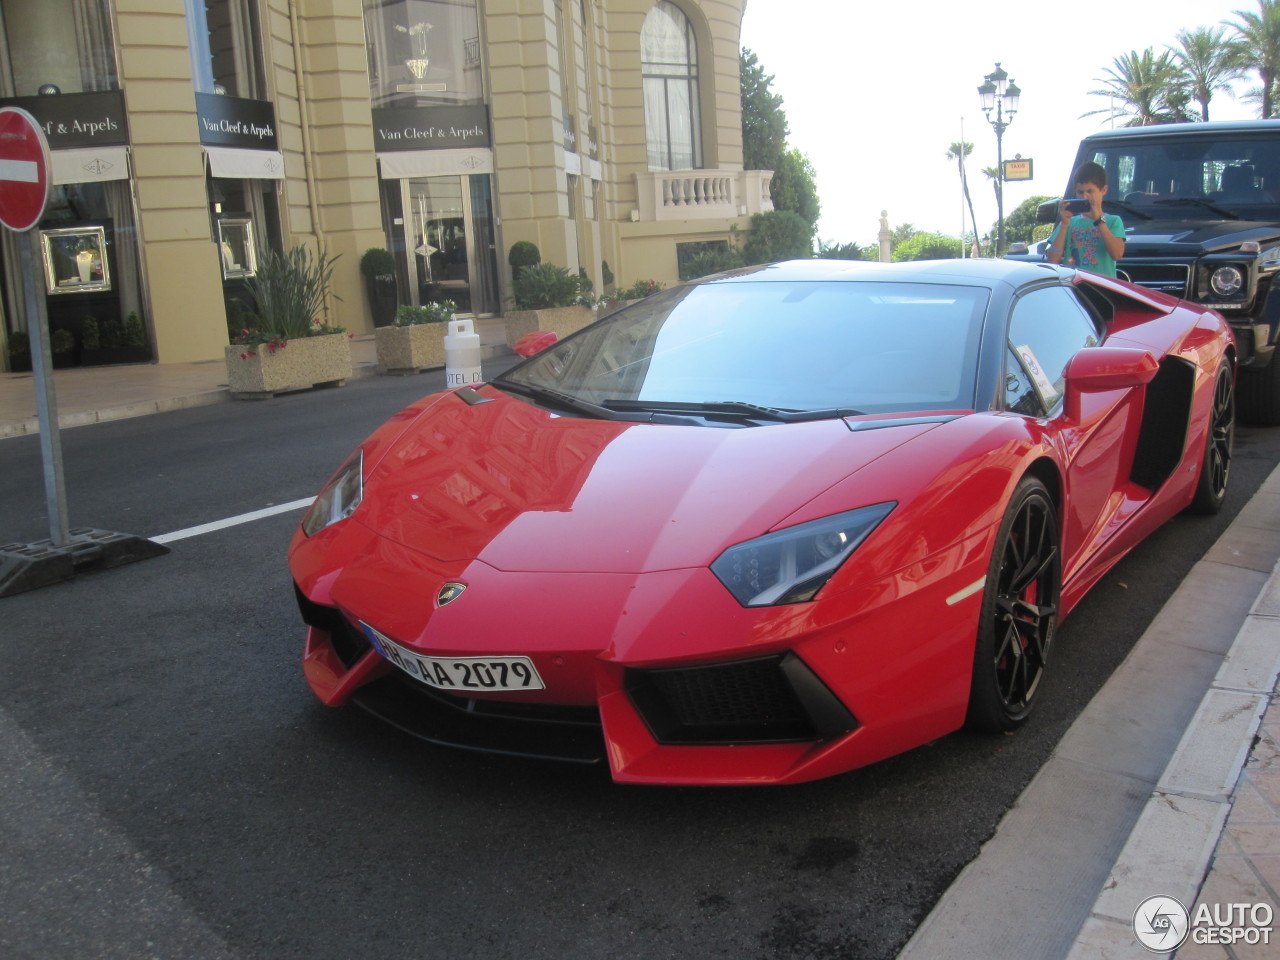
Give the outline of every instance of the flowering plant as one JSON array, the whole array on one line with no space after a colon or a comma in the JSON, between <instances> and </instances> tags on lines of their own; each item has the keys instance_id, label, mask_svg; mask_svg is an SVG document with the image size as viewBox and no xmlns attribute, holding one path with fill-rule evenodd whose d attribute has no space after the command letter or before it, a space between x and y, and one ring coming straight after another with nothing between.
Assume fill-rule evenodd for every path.
<instances>
[{"instance_id":1,"label":"flowering plant","mask_svg":"<svg viewBox=\"0 0 1280 960\"><path fill-rule=\"evenodd\" d=\"M249 347L239 355L242 360L255 356L258 348L265 346L270 354L288 346L288 340L279 334L255 329L244 328L232 338L233 345ZM342 333L347 332L343 326L326 323L317 318L312 321L312 327L307 336L317 336ZM348 333L349 337L355 336Z\"/></svg>"},{"instance_id":2,"label":"flowering plant","mask_svg":"<svg viewBox=\"0 0 1280 960\"><path fill-rule=\"evenodd\" d=\"M403 305L399 307L394 320L394 326L407 326L431 323L445 323L451 321L458 308L456 303L451 300L445 300L438 303L429 303L421 306Z\"/></svg>"},{"instance_id":3,"label":"flowering plant","mask_svg":"<svg viewBox=\"0 0 1280 960\"><path fill-rule=\"evenodd\" d=\"M428 33L432 28L432 24L424 22L419 22L409 26L395 24L396 31L407 34L411 38L417 57L426 57L427 53L426 46L426 38Z\"/></svg>"}]
</instances>

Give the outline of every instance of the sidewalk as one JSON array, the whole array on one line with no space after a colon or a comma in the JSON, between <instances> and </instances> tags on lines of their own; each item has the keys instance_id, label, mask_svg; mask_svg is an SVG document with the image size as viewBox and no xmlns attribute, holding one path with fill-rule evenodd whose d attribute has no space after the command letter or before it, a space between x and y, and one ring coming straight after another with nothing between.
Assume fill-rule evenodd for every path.
<instances>
[{"instance_id":1,"label":"sidewalk","mask_svg":"<svg viewBox=\"0 0 1280 960\"><path fill-rule=\"evenodd\" d=\"M899 960L1021 960L1144 958L1158 955L1140 945L1132 926L1136 908L1150 896L1174 897L1195 917L1197 905L1268 904L1272 910L1270 943L1207 944L1198 928L1175 955L1181 960L1244 960L1275 956L1280 942L1280 703L1275 696L1280 660L1280 470L1273 474L1184 582L1104 688L1086 708L973 863L963 870L899 956ZM69 427L230 400L222 361L60 370L54 374L60 424ZM37 431L33 375L0 373L0 440ZM353 378L376 375L372 336L353 339Z\"/></svg>"},{"instance_id":2,"label":"sidewalk","mask_svg":"<svg viewBox=\"0 0 1280 960\"><path fill-rule=\"evenodd\" d=\"M229 401L224 362L220 359L205 362L69 368L53 371L60 427L65 428ZM0 373L0 439L38 431L36 394L33 373ZM371 335L352 338L353 378L376 375L375 341Z\"/></svg>"}]
</instances>

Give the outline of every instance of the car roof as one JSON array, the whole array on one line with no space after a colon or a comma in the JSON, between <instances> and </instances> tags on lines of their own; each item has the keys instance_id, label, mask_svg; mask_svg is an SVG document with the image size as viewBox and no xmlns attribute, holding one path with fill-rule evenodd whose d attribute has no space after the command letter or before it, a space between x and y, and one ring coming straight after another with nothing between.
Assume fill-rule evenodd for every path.
<instances>
[{"instance_id":1,"label":"car roof","mask_svg":"<svg viewBox=\"0 0 1280 960\"><path fill-rule=\"evenodd\" d=\"M1161 124L1136 127L1125 127L1099 131L1089 135L1084 139L1084 143L1117 139L1186 137L1270 133L1280 135L1280 119L1261 120L1214 121L1194 123Z\"/></svg>"},{"instance_id":2,"label":"car roof","mask_svg":"<svg viewBox=\"0 0 1280 960\"><path fill-rule=\"evenodd\" d=\"M1047 263L998 259L958 259L908 261L893 263L847 260L793 260L736 270L698 280L694 284L775 281L844 281L961 284L988 286L1004 282L1016 287L1028 283L1055 278L1064 279L1076 271Z\"/></svg>"}]
</instances>

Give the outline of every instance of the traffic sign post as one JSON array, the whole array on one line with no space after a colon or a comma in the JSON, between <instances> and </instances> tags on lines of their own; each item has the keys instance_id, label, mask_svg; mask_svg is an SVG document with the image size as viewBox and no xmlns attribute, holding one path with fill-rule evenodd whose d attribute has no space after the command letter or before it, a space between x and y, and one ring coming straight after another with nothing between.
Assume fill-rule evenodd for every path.
<instances>
[{"instance_id":1,"label":"traffic sign post","mask_svg":"<svg viewBox=\"0 0 1280 960\"><path fill-rule=\"evenodd\" d=\"M113 566L169 552L166 547L135 536L85 528L70 529L68 524L60 433L52 371L50 338L43 294L36 267L39 251L32 251L38 239L31 230L42 218L52 177L48 144L39 123L24 109L0 106L0 225L28 235L18 240L23 279L25 311L30 337L40 439L51 539L33 544L0 544L0 597L69 579L81 568Z\"/></svg>"}]
</instances>

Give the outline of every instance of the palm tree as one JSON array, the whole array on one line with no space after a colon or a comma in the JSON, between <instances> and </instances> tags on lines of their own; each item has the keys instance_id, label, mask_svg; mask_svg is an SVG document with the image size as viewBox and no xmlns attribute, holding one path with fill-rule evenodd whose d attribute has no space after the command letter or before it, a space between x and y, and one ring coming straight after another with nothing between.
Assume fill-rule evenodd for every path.
<instances>
[{"instance_id":1,"label":"palm tree","mask_svg":"<svg viewBox=\"0 0 1280 960\"><path fill-rule=\"evenodd\" d=\"M973 142L953 142L950 146L946 155L948 160L957 160L962 189L962 193L968 207L971 221L975 234L977 233L977 223L972 200L968 186L965 168L965 159L973 152Z\"/></svg>"},{"instance_id":2,"label":"palm tree","mask_svg":"<svg viewBox=\"0 0 1280 960\"><path fill-rule=\"evenodd\" d=\"M1242 59L1245 67L1256 72L1260 81L1260 88L1254 92L1261 104L1261 117L1265 119L1272 116L1275 101L1277 81L1280 76L1280 0L1258 0L1258 12L1234 11L1237 21L1225 23L1236 31L1236 39L1242 50Z\"/></svg>"},{"instance_id":3,"label":"palm tree","mask_svg":"<svg viewBox=\"0 0 1280 960\"><path fill-rule=\"evenodd\" d=\"M1169 48L1175 61L1185 76L1187 92L1200 105L1201 121L1209 121L1209 103L1216 92L1230 93L1230 81L1239 77L1243 71L1239 44L1227 39L1224 27L1201 27L1193 30L1182 30L1177 33L1178 48Z\"/></svg>"},{"instance_id":4,"label":"palm tree","mask_svg":"<svg viewBox=\"0 0 1280 960\"><path fill-rule=\"evenodd\" d=\"M1002 171L997 167L985 167L982 172L991 180L994 192L998 211L1003 211L1003 198L1002 194L1003 186ZM993 256L998 258L1003 255L1003 251L998 248L1001 237L1000 223L993 225L991 234L992 240L991 246L993 251Z\"/></svg>"},{"instance_id":5,"label":"palm tree","mask_svg":"<svg viewBox=\"0 0 1280 960\"><path fill-rule=\"evenodd\" d=\"M1119 107L1119 115L1127 118L1123 126L1139 126L1188 120L1187 108L1190 98L1184 74L1169 50L1157 55L1149 46L1143 52L1134 51L1114 58L1112 66L1104 69L1105 78L1097 78L1106 86L1089 94L1109 97ZM1111 112L1112 107L1086 112L1083 116Z\"/></svg>"}]
</instances>

